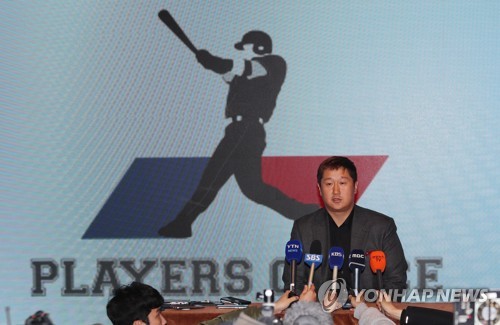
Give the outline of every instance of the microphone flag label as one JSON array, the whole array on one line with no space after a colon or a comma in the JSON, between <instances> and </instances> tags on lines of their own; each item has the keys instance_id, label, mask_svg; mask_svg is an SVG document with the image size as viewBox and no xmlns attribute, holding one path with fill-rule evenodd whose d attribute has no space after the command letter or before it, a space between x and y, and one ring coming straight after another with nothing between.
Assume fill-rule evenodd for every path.
<instances>
[{"instance_id":1,"label":"microphone flag label","mask_svg":"<svg viewBox=\"0 0 500 325\"><path fill-rule=\"evenodd\" d=\"M323 258L323 255L313 254L305 254L304 261L308 266L312 266L314 264L315 266L319 266L322 262Z\"/></svg>"},{"instance_id":2,"label":"microphone flag label","mask_svg":"<svg viewBox=\"0 0 500 325\"><path fill-rule=\"evenodd\" d=\"M352 250L349 256L349 268L352 270L356 269L360 269L360 271L363 271L365 267L366 263L365 262L365 255L363 251L359 249L355 249L353 250Z\"/></svg>"}]
</instances>

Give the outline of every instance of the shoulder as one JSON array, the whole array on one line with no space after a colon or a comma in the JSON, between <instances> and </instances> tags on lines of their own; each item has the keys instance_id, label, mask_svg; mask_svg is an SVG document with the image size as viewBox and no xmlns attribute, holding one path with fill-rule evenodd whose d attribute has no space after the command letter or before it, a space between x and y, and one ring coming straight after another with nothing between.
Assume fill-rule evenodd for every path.
<instances>
[{"instance_id":1,"label":"shoulder","mask_svg":"<svg viewBox=\"0 0 500 325\"><path fill-rule=\"evenodd\" d=\"M298 219L294 222L295 225L300 227L300 226L312 224L316 224L321 221L326 219L324 218L326 217L324 207L313 212Z\"/></svg>"},{"instance_id":2,"label":"shoulder","mask_svg":"<svg viewBox=\"0 0 500 325\"><path fill-rule=\"evenodd\" d=\"M326 211L323 209L319 209L314 212L304 216L294 221L291 233L291 238L294 239L300 240L304 246L304 247L308 247L312 241L316 238L320 237L327 231L328 227L328 221L326 218Z\"/></svg>"},{"instance_id":3,"label":"shoulder","mask_svg":"<svg viewBox=\"0 0 500 325\"><path fill-rule=\"evenodd\" d=\"M386 215L376 211L361 207L361 206L356 205L355 208L355 218L365 223L372 224L376 224L385 225L394 224L394 219Z\"/></svg>"}]
</instances>

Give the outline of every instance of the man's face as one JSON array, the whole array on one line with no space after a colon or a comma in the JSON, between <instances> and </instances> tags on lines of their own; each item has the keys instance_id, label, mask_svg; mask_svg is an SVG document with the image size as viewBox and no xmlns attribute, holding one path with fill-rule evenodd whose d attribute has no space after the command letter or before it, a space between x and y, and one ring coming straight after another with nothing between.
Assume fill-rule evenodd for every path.
<instances>
[{"instance_id":1,"label":"man's face","mask_svg":"<svg viewBox=\"0 0 500 325\"><path fill-rule=\"evenodd\" d=\"M355 199L355 195L357 191L357 182L354 182L347 169L342 167L334 170L332 169L326 169L323 174L320 184L318 184L319 191L325 205L326 210L332 214L337 214L350 213L354 205Z\"/></svg>"}]
</instances>

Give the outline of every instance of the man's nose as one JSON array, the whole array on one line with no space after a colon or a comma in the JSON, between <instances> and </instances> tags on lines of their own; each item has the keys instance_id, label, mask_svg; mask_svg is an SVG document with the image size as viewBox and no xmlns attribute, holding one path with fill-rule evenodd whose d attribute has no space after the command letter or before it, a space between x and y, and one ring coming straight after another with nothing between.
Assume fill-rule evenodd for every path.
<instances>
[{"instance_id":1,"label":"man's nose","mask_svg":"<svg viewBox=\"0 0 500 325\"><path fill-rule=\"evenodd\" d=\"M340 193L340 187L338 183L334 183L333 188L333 193L336 193L334 194Z\"/></svg>"}]
</instances>

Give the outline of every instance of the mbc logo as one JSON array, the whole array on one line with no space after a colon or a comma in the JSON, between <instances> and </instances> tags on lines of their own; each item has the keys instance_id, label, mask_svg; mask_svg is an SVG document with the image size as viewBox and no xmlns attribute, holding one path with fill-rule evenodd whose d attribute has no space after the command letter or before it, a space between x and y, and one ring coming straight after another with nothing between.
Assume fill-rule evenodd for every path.
<instances>
[{"instance_id":1,"label":"mbc logo","mask_svg":"<svg viewBox=\"0 0 500 325\"><path fill-rule=\"evenodd\" d=\"M364 254L351 254L351 257L356 258L360 258L364 259L365 258Z\"/></svg>"}]
</instances>

